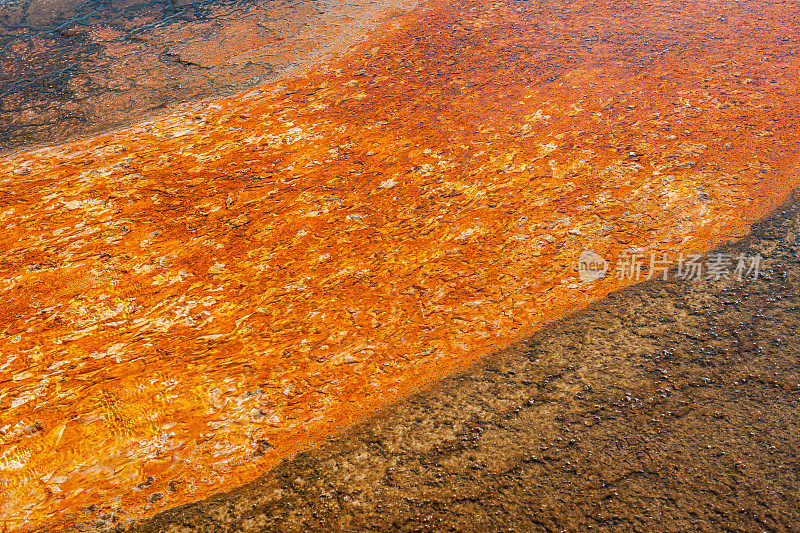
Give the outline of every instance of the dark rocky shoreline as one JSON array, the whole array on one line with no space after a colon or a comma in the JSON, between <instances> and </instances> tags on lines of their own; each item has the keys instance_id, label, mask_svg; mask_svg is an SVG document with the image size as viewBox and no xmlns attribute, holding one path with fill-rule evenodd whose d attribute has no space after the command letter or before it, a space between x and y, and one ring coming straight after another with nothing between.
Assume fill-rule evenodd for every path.
<instances>
[{"instance_id":1,"label":"dark rocky shoreline","mask_svg":"<svg viewBox=\"0 0 800 533\"><path fill-rule=\"evenodd\" d=\"M752 235L722 251L764 255L761 278L752 282L676 281L647 282L621 290L468 370L389 408L315 449L295 456L253 482L228 493L168 511L132 527L136 532L369 531L792 531L800 528L800 431L800 262L795 241L800 230L800 203L797 199L771 218L754 225Z\"/></svg>"}]
</instances>

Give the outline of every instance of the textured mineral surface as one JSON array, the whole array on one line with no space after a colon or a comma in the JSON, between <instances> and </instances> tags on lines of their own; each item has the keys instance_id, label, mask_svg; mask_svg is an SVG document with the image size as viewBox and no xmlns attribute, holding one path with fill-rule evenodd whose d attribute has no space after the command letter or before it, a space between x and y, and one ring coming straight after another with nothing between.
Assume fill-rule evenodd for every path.
<instances>
[{"instance_id":1,"label":"textured mineral surface","mask_svg":"<svg viewBox=\"0 0 800 533\"><path fill-rule=\"evenodd\" d=\"M232 97L183 105L174 114L65 145L8 155L0 162L0 519L11 528L56 530L98 515L86 528L122 524L250 481L282 459L422 386L620 287L650 276L654 270L619 271L587 284L577 276L578 257L586 248L607 259L621 256L672 257L742 237L756 218L785 198L797 179L800 113L797 5L765 2L534 2L465 0L436 2L400 17L343 57L300 77L260 87ZM181 53L203 55L213 63L213 50L203 47Z\"/></svg>"},{"instance_id":2,"label":"textured mineral surface","mask_svg":"<svg viewBox=\"0 0 800 533\"><path fill-rule=\"evenodd\" d=\"M762 274L756 282L656 280L620 291L483 361L479 368L459 374L375 416L310 453L301 453L248 485L209 500L166 512L132 529L138 533L356 531L474 531L478 532L627 531L795 531L800 523L798 436L800 429L800 263L797 238L800 233L800 201L774 218L756 226L752 237L720 253L765 254ZM100 516L86 514L89 524Z\"/></svg>"}]
</instances>

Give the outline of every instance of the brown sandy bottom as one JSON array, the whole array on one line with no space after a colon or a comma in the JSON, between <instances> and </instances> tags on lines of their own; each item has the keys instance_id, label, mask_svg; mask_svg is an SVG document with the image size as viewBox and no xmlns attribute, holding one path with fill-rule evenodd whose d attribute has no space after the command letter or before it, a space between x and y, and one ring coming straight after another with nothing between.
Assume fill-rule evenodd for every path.
<instances>
[{"instance_id":1,"label":"brown sandy bottom","mask_svg":"<svg viewBox=\"0 0 800 533\"><path fill-rule=\"evenodd\" d=\"M800 440L800 358L798 352L800 313L800 264L796 242L800 229L800 204L795 203L769 220L754 226L752 236L723 251L764 255L762 277L754 282L648 282L622 290L557 323L524 342L487 358L480 367L451 377L431 389L390 408L318 448L295 456L250 484L208 500L167 511L131 529L138 532L375 531L790 531L800 527ZM86 514L87 524L113 526L109 517Z\"/></svg>"}]
</instances>

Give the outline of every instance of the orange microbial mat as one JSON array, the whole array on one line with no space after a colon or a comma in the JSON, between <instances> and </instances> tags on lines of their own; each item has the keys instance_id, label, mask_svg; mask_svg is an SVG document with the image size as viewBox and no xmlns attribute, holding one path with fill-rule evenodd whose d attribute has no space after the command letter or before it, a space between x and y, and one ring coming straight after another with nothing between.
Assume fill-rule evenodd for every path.
<instances>
[{"instance_id":1,"label":"orange microbial mat","mask_svg":"<svg viewBox=\"0 0 800 533\"><path fill-rule=\"evenodd\" d=\"M587 248L610 260L626 250L645 255L699 251L746 234L751 223L784 200L796 182L799 148L800 10L796 3L751 1L434 1L396 18L348 54L299 78L258 88L228 99L185 104L172 115L93 138L0 158L0 519L8 530L54 530L86 519L85 506L133 520L247 482L288 456L376 409L634 280L609 275L589 284L578 279L577 258Z\"/></svg>"}]
</instances>

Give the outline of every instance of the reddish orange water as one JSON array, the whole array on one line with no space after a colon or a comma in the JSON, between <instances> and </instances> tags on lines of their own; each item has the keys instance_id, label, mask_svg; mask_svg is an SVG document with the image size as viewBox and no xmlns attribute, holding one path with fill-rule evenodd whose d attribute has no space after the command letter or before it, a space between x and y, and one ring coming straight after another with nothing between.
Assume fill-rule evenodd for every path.
<instances>
[{"instance_id":1,"label":"reddish orange water","mask_svg":"<svg viewBox=\"0 0 800 533\"><path fill-rule=\"evenodd\" d=\"M589 248L610 259L627 249L671 254L702 249L745 234L750 223L784 199L796 182L798 104L797 5L760 2L493 2L478 0L428 4L425 9L399 20L339 61L281 86L268 86L230 99L187 106L171 117L67 145L0 159L1 284L0 397L0 517L16 528L56 527L82 518L80 508L92 503L128 518L145 516L247 481L284 457L404 394L628 283L611 276L587 285L576 278L577 256Z\"/></svg>"}]
</instances>

